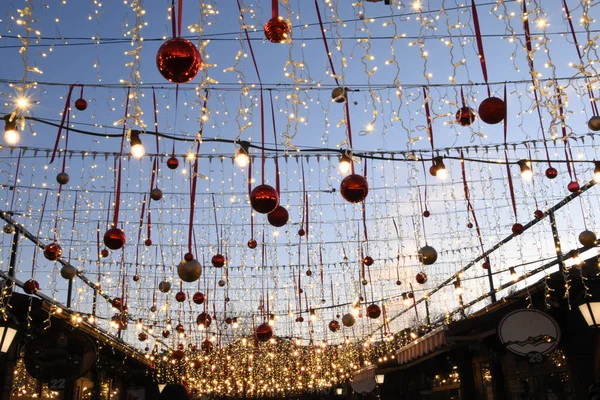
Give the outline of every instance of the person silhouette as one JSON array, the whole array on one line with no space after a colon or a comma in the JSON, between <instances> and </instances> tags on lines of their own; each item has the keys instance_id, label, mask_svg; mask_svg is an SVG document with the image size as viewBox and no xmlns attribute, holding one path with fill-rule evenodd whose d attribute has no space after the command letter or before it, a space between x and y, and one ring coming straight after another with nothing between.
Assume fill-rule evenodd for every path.
<instances>
[{"instance_id":1,"label":"person silhouette","mask_svg":"<svg viewBox=\"0 0 600 400\"><path fill-rule=\"evenodd\" d=\"M159 399L162 400L189 400L190 398L187 389L183 385L179 384L169 384L164 387L161 393Z\"/></svg>"}]
</instances>

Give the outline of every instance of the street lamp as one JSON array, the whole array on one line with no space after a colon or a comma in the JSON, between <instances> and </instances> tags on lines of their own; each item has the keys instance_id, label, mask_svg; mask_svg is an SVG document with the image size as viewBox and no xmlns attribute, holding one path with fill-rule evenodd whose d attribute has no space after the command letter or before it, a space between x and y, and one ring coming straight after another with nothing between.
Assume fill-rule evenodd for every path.
<instances>
[{"instance_id":1,"label":"street lamp","mask_svg":"<svg viewBox=\"0 0 600 400\"><path fill-rule=\"evenodd\" d=\"M600 328L600 301L590 301L586 299L586 301L579 305L579 309L586 322L590 327L595 328Z\"/></svg>"},{"instance_id":2,"label":"street lamp","mask_svg":"<svg viewBox=\"0 0 600 400\"><path fill-rule=\"evenodd\" d=\"M8 321L3 321L0 325L0 353L7 353L16 336L17 330L10 325Z\"/></svg>"},{"instance_id":3,"label":"street lamp","mask_svg":"<svg viewBox=\"0 0 600 400\"><path fill-rule=\"evenodd\" d=\"M384 383L385 375L383 374L376 374L375 377L377 385L382 385Z\"/></svg>"}]
</instances>

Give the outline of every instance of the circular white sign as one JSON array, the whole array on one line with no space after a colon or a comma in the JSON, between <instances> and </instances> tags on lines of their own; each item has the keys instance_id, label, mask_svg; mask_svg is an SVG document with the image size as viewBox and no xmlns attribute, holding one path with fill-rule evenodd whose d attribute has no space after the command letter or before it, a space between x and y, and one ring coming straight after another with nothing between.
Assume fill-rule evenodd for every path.
<instances>
[{"instance_id":1,"label":"circular white sign","mask_svg":"<svg viewBox=\"0 0 600 400\"><path fill-rule=\"evenodd\" d=\"M537 355L550 353L558 346L561 336L559 327L556 321L550 315L534 309L520 309L507 314L501 321L498 328L498 335L500 340L506 347L510 351L518 355L531 357L532 362L539 362Z\"/></svg>"}]
</instances>

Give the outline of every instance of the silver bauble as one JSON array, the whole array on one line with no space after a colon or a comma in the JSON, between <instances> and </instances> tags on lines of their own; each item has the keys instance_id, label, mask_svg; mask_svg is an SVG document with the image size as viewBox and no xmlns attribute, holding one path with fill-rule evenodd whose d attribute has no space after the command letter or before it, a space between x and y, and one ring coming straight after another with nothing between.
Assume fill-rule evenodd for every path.
<instances>
[{"instance_id":1,"label":"silver bauble","mask_svg":"<svg viewBox=\"0 0 600 400\"><path fill-rule=\"evenodd\" d=\"M61 268L60 273L62 277L63 278L69 280L75 277L77 271L76 268L70 265L66 265Z\"/></svg>"},{"instance_id":2,"label":"silver bauble","mask_svg":"<svg viewBox=\"0 0 600 400\"><path fill-rule=\"evenodd\" d=\"M68 183L70 179L69 175L68 174L64 172L60 172L57 176L56 179L57 181L60 185L64 185Z\"/></svg>"},{"instance_id":3,"label":"silver bauble","mask_svg":"<svg viewBox=\"0 0 600 400\"><path fill-rule=\"evenodd\" d=\"M7 224L5 224L3 228L4 233L9 234L14 234L16 231L16 229L14 225L9 223Z\"/></svg>"},{"instance_id":4,"label":"silver bauble","mask_svg":"<svg viewBox=\"0 0 600 400\"><path fill-rule=\"evenodd\" d=\"M169 292L171 288L171 284L170 282L165 280L166 281L161 281L159 284L159 291L163 293L165 293Z\"/></svg>"},{"instance_id":5,"label":"silver bauble","mask_svg":"<svg viewBox=\"0 0 600 400\"><path fill-rule=\"evenodd\" d=\"M588 126L591 131L600 131L600 116L593 116L589 119L588 124Z\"/></svg>"},{"instance_id":6,"label":"silver bauble","mask_svg":"<svg viewBox=\"0 0 600 400\"><path fill-rule=\"evenodd\" d=\"M342 322L344 326L348 327L352 327L355 323L355 318L352 314L348 313L342 317Z\"/></svg>"},{"instance_id":7,"label":"silver bauble","mask_svg":"<svg viewBox=\"0 0 600 400\"><path fill-rule=\"evenodd\" d=\"M418 255L419 261L423 263L425 265L430 265L434 263L437 259L438 255L437 256L437 252L433 247L426 245L419 250Z\"/></svg>"},{"instance_id":8,"label":"silver bauble","mask_svg":"<svg viewBox=\"0 0 600 400\"><path fill-rule=\"evenodd\" d=\"M337 103L344 103L347 99L347 89L346 89L342 87L335 87L337 88L333 89L332 94L331 96L333 101Z\"/></svg>"},{"instance_id":9,"label":"silver bauble","mask_svg":"<svg viewBox=\"0 0 600 400\"><path fill-rule=\"evenodd\" d=\"M163 194L162 190L158 188L155 188L151 190L150 196L152 200L157 201L161 200L163 198Z\"/></svg>"},{"instance_id":10,"label":"silver bauble","mask_svg":"<svg viewBox=\"0 0 600 400\"><path fill-rule=\"evenodd\" d=\"M579 242L585 247L591 247L595 246L597 237L595 233L591 231L587 230L585 230L579 234Z\"/></svg>"},{"instance_id":11,"label":"silver bauble","mask_svg":"<svg viewBox=\"0 0 600 400\"><path fill-rule=\"evenodd\" d=\"M185 282L194 282L200 278L201 272L201 265L197 260L193 259L191 261L187 261L183 260L177 267L177 271L179 278Z\"/></svg>"}]
</instances>

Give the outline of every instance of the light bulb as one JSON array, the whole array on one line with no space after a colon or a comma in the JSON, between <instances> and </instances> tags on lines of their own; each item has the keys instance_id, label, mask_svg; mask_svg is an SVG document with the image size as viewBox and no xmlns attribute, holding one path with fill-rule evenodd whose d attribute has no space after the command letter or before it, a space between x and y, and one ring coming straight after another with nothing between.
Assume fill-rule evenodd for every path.
<instances>
[{"instance_id":1,"label":"light bulb","mask_svg":"<svg viewBox=\"0 0 600 400\"><path fill-rule=\"evenodd\" d=\"M238 167L243 168L247 167L249 163L249 158L247 154L243 153L238 151L235 157L235 162Z\"/></svg>"},{"instance_id":2,"label":"light bulb","mask_svg":"<svg viewBox=\"0 0 600 400\"><path fill-rule=\"evenodd\" d=\"M513 267L509 268L509 269L511 277L514 282L518 281L518 277L515 269L513 268L515 267Z\"/></svg>"},{"instance_id":3,"label":"light bulb","mask_svg":"<svg viewBox=\"0 0 600 400\"><path fill-rule=\"evenodd\" d=\"M448 172L445 167L441 167L443 168L438 168L436 175L439 179L444 180L448 178Z\"/></svg>"},{"instance_id":4,"label":"light bulb","mask_svg":"<svg viewBox=\"0 0 600 400\"><path fill-rule=\"evenodd\" d=\"M434 167L432 167L435 172L435 176L440 180L444 180L448 178L448 172L443 162L443 157L439 156L438 156L434 158Z\"/></svg>"},{"instance_id":5,"label":"light bulb","mask_svg":"<svg viewBox=\"0 0 600 400\"><path fill-rule=\"evenodd\" d=\"M520 167L522 179L525 181L531 181L533 178L533 173L527 161L525 160L521 160L517 162Z\"/></svg>"},{"instance_id":6,"label":"light bulb","mask_svg":"<svg viewBox=\"0 0 600 400\"><path fill-rule=\"evenodd\" d=\"M4 135L4 141L9 145L16 145L20 140L20 135L16 129L6 129Z\"/></svg>"},{"instance_id":7,"label":"light bulb","mask_svg":"<svg viewBox=\"0 0 600 400\"><path fill-rule=\"evenodd\" d=\"M145 154L145 150L143 146L144 145L138 144L131 146L131 152L132 156L136 158L140 158L144 156Z\"/></svg>"},{"instance_id":8,"label":"light bulb","mask_svg":"<svg viewBox=\"0 0 600 400\"><path fill-rule=\"evenodd\" d=\"M595 166L593 176L593 181L596 183L600 183L600 164L599 160L594 162Z\"/></svg>"},{"instance_id":9,"label":"light bulb","mask_svg":"<svg viewBox=\"0 0 600 400\"><path fill-rule=\"evenodd\" d=\"M352 159L348 154L344 153L341 157L338 169L341 174L347 174L351 171L352 167Z\"/></svg>"}]
</instances>

